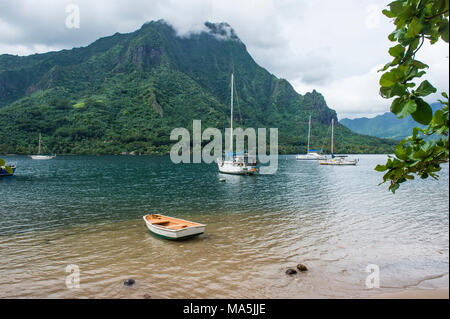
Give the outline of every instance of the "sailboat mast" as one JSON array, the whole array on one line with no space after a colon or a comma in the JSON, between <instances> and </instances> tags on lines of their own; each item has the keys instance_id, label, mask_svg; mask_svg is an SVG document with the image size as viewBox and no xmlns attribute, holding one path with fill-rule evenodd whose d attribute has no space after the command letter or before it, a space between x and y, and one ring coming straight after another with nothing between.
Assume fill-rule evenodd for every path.
<instances>
[{"instance_id":1,"label":"sailboat mast","mask_svg":"<svg viewBox=\"0 0 450 319\"><path fill-rule=\"evenodd\" d=\"M332 156L334 153L334 149L333 151L334 145L334 119L332 119L332 139L331 152Z\"/></svg>"},{"instance_id":2,"label":"sailboat mast","mask_svg":"<svg viewBox=\"0 0 450 319\"><path fill-rule=\"evenodd\" d=\"M232 154L233 152L233 96L234 88L233 83L234 77L232 72L231 79L231 119L230 142L230 150Z\"/></svg>"},{"instance_id":3,"label":"sailboat mast","mask_svg":"<svg viewBox=\"0 0 450 319\"><path fill-rule=\"evenodd\" d=\"M309 123L308 138L308 142L307 153L309 153L310 145L310 138L311 122L311 114L309 117Z\"/></svg>"},{"instance_id":4,"label":"sailboat mast","mask_svg":"<svg viewBox=\"0 0 450 319\"><path fill-rule=\"evenodd\" d=\"M38 150L38 154L42 153L41 152L41 135L39 132L39 137Z\"/></svg>"}]
</instances>

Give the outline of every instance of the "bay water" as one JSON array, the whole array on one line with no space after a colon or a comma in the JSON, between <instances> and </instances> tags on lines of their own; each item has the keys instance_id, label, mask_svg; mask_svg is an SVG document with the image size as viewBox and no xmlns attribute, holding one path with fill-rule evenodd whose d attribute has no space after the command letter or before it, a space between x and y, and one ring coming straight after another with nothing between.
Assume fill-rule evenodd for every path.
<instances>
[{"instance_id":1,"label":"bay water","mask_svg":"<svg viewBox=\"0 0 450 319\"><path fill-rule=\"evenodd\" d=\"M0 178L0 298L142 298L146 293L153 298L357 298L406 289L448 287L449 251L449 164L443 165L439 180L416 180L403 184L395 195L387 191L388 184L379 185L383 174L374 170L375 165L385 163L387 155L354 155L360 159L357 166L340 167L322 166L315 161L297 161L294 156L280 156L278 170L275 175L239 176L219 174L216 164L173 164L168 156L60 156L48 161L37 161L24 156L4 156L5 161L18 163L15 177ZM158 213L207 224L206 233L190 240L175 242L154 237L146 228L142 215ZM79 268L80 288L69 289L66 284L68 264ZM379 269L379 289L365 285L373 269ZM305 264L309 270L292 276L285 275L286 268L294 267L299 263ZM136 284L128 288L122 284L128 278L135 278Z\"/></svg>"}]
</instances>

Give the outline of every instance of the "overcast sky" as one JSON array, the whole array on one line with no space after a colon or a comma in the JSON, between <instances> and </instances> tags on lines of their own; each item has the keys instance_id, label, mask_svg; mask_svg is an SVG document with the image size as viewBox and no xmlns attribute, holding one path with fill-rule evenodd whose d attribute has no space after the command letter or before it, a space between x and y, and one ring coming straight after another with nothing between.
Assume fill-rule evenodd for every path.
<instances>
[{"instance_id":1,"label":"overcast sky","mask_svg":"<svg viewBox=\"0 0 450 319\"><path fill-rule=\"evenodd\" d=\"M205 21L229 23L246 46L257 63L278 77L287 79L301 95L315 89L323 94L329 106L337 111L339 118L365 116L370 117L389 111L390 101L382 99L378 94L380 73L376 71L390 59L387 53L390 43L386 36L395 28L391 21L382 15L381 11L389 1L373 0L311 0L307 1L279 0L128 0L124 1L90 0L0 0L0 53L25 55L88 45L100 37L111 35L117 32L124 33L134 31L147 21L163 19L174 26L180 36L187 36L193 32L200 32ZM427 77L440 91L449 91L449 72L448 45L442 43L424 47L418 58L430 65ZM80 28L68 28L65 23L72 11L66 12L67 4L76 4L80 11ZM436 95L428 101L436 101Z\"/></svg>"}]
</instances>

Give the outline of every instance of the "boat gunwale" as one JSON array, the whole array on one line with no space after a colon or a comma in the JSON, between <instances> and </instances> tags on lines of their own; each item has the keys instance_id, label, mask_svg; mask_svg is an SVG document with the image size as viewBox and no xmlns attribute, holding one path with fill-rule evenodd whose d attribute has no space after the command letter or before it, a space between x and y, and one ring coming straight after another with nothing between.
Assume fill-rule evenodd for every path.
<instances>
[{"instance_id":1,"label":"boat gunwale","mask_svg":"<svg viewBox=\"0 0 450 319\"><path fill-rule=\"evenodd\" d=\"M148 215L144 215L143 218L147 225L150 225L159 229L172 232L177 232L182 231L188 229L197 228L206 227L206 224L202 224L186 220L172 217L163 215L155 214L146 214ZM149 222L146 218L147 216L151 216L152 215L158 215L163 217L172 218L176 220L182 221L184 222L191 223L195 224L195 225L184 227L180 229L172 229Z\"/></svg>"}]
</instances>

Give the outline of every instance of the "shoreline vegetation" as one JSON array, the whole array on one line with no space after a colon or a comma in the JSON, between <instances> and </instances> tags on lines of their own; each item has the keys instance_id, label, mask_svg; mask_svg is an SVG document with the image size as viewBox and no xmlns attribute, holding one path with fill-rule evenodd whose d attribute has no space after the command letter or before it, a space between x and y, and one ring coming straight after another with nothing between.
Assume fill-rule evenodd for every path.
<instances>
[{"instance_id":1,"label":"shoreline vegetation","mask_svg":"<svg viewBox=\"0 0 450 319\"><path fill-rule=\"evenodd\" d=\"M157 156L161 157L166 156L170 156L170 152L158 153L143 153L124 152L120 153L99 154L91 153L84 153L76 154L72 153L60 154L56 154L59 156ZM387 156L393 153L345 153L344 155L352 156L352 155L356 156L361 155L385 155ZM34 154L6 154L0 153L0 156L24 156L28 157ZM292 153L282 154L280 153L276 156L295 156L299 154ZM192 158L192 152L191 154L191 160ZM337 154L342 154L340 153L334 153ZM323 154L326 155L331 155L329 154Z\"/></svg>"},{"instance_id":2,"label":"shoreline vegetation","mask_svg":"<svg viewBox=\"0 0 450 319\"><path fill-rule=\"evenodd\" d=\"M233 71L240 91L236 98L235 122L241 128L278 128L279 154L306 153L306 140L309 115L314 122L311 144L330 152L330 126L332 118L337 123L337 112L329 107L323 95L315 90L300 95L287 80L278 78L257 64L229 25L205 23L206 32L189 38L179 38L172 27L163 21L151 21L132 33L110 35L84 47L27 56L0 55L0 83L10 83L5 87L0 86L0 153L29 154L36 152L38 134L42 134L45 152L53 154L115 154L125 152L148 154L168 153L173 143L168 137L174 128L182 127L192 131L193 119L202 120L202 126L221 130L230 124L229 76ZM382 153L395 151L396 141L355 133L343 125L337 124L335 128L335 150L340 153ZM218 40L216 36L228 30L233 34L229 40Z\"/></svg>"}]
</instances>

